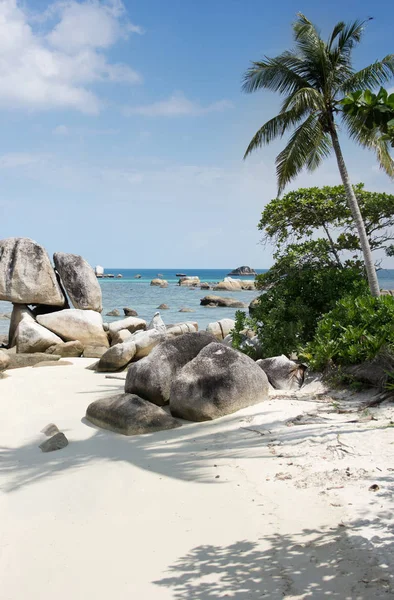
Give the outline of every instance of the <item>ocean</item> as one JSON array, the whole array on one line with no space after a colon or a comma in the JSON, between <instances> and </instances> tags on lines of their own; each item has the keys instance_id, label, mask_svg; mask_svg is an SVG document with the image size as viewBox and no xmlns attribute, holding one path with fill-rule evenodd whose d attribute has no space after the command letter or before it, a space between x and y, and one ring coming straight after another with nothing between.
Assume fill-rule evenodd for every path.
<instances>
[{"instance_id":1,"label":"ocean","mask_svg":"<svg viewBox=\"0 0 394 600\"><path fill-rule=\"evenodd\" d=\"M248 303L259 294L254 291L230 292L216 292L177 286L179 279L175 273L182 273L192 276L198 276L201 282L215 283L221 281L227 276L231 269L136 269L105 268L105 272L114 274L115 278L106 279L99 279L103 297L103 320L109 322L118 319L114 317L107 317L106 313L117 308L123 316L123 307L133 308L141 318L150 321L158 306L163 303L169 305L169 310L160 311L162 317L166 324L180 323L186 321L197 321L201 330L205 328L208 323L216 321L222 318L234 318L235 309L225 308L210 308L200 306L200 299L204 296L212 293L233 298ZM380 284L383 289L394 289L394 269L379 271L378 275ZM159 275L169 282L168 288L150 286L150 281ZM0 335L8 332L9 323L8 319L0 319ZM0 301L0 313L10 313L12 307L10 303ZM193 312L183 313L179 312L181 308L190 308ZM141 275L141 279L134 279L137 274ZM267 270L256 270L258 274ZM116 278L118 274L122 274L122 278ZM251 277L244 277L241 279L251 279Z\"/></svg>"}]
</instances>

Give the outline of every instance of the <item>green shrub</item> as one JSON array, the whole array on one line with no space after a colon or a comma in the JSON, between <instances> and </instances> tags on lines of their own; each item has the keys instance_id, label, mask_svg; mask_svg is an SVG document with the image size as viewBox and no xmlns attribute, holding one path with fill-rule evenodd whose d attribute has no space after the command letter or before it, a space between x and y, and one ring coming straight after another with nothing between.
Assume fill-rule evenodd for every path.
<instances>
[{"instance_id":1,"label":"green shrub","mask_svg":"<svg viewBox=\"0 0 394 600\"><path fill-rule=\"evenodd\" d=\"M341 268L329 266L321 267L315 264L305 264L297 268L292 268L265 293L260 296L258 302L248 323L257 333L262 349L262 355L266 357L284 354L288 356L313 339L318 321L324 314L333 309L337 301L351 291L354 295L363 294L367 287L366 281L357 268Z\"/></svg>"},{"instance_id":2,"label":"green shrub","mask_svg":"<svg viewBox=\"0 0 394 600\"><path fill-rule=\"evenodd\" d=\"M375 298L366 293L360 296L348 295L337 303L336 307L327 314L319 321L313 341L306 345L303 355L309 362L312 368L322 370L330 364L337 366L350 365L373 359L383 348L394 348L394 298L390 296L383 296Z\"/></svg>"}]
</instances>

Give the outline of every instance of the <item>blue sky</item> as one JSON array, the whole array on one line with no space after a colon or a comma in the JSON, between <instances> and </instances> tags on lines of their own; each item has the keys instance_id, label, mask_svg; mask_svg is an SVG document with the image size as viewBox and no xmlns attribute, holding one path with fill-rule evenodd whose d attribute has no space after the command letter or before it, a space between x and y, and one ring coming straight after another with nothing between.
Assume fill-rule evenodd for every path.
<instances>
[{"instance_id":1,"label":"blue sky","mask_svg":"<svg viewBox=\"0 0 394 600\"><path fill-rule=\"evenodd\" d=\"M291 21L300 10L327 32L337 20L374 17L354 58L359 68L394 51L392 37L394 10L387 2L354 1L323 3L285 0L279 4L258 0L154 0L78 2L71 0L57 2L0 0L0 178L0 237L25 236L38 240L50 251L79 252L93 264L123 267L234 267L244 263L260 269L272 264L271 249L259 244L258 222L263 205L276 195L274 160L281 143L266 148L244 163L241 158L249 140L259 126L278 111L278 97L267 92L250 96L240 93L242 75L251 60L279 53L291 45ZM353 182L365 181L367 189L391 192L394 184L378 169L373 156L343 139L343 148ZM340 183L335 163L330 159L314 175L302 174L289 189L304 186ZM383 265L394 268L393 258Z\"/></svg>"}]
</instances>

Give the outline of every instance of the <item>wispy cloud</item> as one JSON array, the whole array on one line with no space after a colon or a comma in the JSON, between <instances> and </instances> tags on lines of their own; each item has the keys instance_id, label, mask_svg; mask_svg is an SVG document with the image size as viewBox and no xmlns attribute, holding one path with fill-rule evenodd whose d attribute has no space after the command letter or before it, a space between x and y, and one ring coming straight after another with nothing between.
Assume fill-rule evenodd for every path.
<instances>
[{"instance_id":1,"label":"wispy cloud","mask_svg":"<svg viewBox=\"0 0 394 600\"><path fill-rule=\"evenodd\" d=\"M1 0L0 5L0 107L12 108L19 107L44 110L58 108L70 108L86 113L99 113L102 103L98 95L89 88L91 84L97 82L118 82L133 84L141 82L141 76L127 65L110 62L104 53L117 42L133 33L143 33L143 28L128 22L123 4L118 0L103 2L96 0L68 0L52 4L48 10L33 16L15 0Z\"/></svg>"},{"instance_id":2,"label":"wispy cloud","mask_svg":"<svg viewBox=\"0 0 394 600\"><path fill-rule=\"evenodd\" d=\"M190 100L181 92L176 92L169 98L165 100L155 102L150 104L124 107L123 111L125 115L130 116L135 114L150 117L167 117L188 116L186 115L197 116L215 112L220 112L233 107L233 104L227 100L221 100L210 104L205 107L198 102Z\"/></svg>"}]
</instances>

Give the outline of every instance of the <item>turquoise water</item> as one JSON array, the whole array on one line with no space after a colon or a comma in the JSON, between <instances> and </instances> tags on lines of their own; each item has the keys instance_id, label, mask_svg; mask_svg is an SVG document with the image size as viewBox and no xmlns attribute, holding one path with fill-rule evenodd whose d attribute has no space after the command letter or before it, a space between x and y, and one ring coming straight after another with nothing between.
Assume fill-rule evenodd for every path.
<instances>
[{"instance_id":1,"label":"turquoise water","mask_svg":"<svg viewBox=\"0 0 394 600\"><path fill-rule=\"evenodd\" d=\"M248 303L258 294L254 291L230 292L215 292L177 286L178 280L175 273L184 273L191 276L195 275L200 277L201 282L215 283L222 280L232 269L225 269L128 269L106 268L105 273L121 274L123 278L105 279L99 280L103 295L103 320L109 322L117 319L110 317L105 314L116 307L123 316L123 307L129 307L135 309L140 317L149 321L160 304L165 303L171 308L160 312L166 324L177 323L185 321L198 321L200 329L204 329L208 323L227 317L234 318L235 309L223 308L209 308L200 306L200 299L207 294L216 294L233 298ZM394 270L382 270L378 274L382 289L394 289ZM159 274L169 283L167 288L151 287L149 282ZM4 302L0 302L0 313L9 313L12 308L11 304ZM0 320L0 334L8 332L9 320ZM179 310L183 307L193 309L192 313L180 313ZM135 274L141 274L141 279L134 279ZM266 270L257 270L259 274Z\"/></svg>"}]
</instances>

